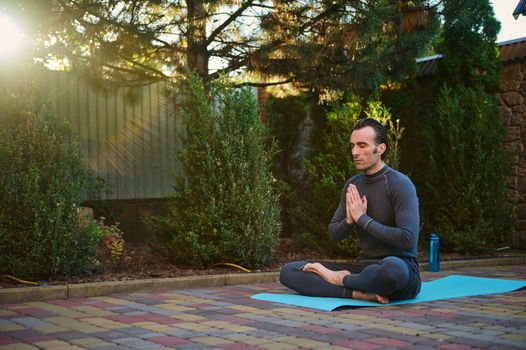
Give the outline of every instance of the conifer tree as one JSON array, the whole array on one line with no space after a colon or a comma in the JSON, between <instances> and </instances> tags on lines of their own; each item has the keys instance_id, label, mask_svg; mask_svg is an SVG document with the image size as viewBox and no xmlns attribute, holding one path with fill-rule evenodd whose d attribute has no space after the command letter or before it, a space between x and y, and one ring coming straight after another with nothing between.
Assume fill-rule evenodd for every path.
<instances>
[{"instance_id":1,"label":"conifer tree","mask_svg":"<svg viewBox=\"0 0 526 350\"><path fill-rule=\"evenodd\" d=\"M191 67L205 83L240 70L259 73L241 81L256 86L291 82L300 87L319 90L356 90L370 88L389 78L403 76L416 55L437 29L436 0L373 0L361 1L339 0L330 1L320 0L311 1L255 0L238 1L230 0L144 0L122 1L95 0L6 0L1 6L24 12L25 17L32 16L41 40L49 44L39 52L41 59L64 58L70 67L80 69L90 78L106 78L104 86L109 88L108 81L133 86L164 80L175 80Z\"/></svg>"},{"instance_id":2,"label":"conifer tree","mask_svg":"<svg viewBox=\"0 0 526 350\"><path fill-rule=\"evenodd\" d=\"M438 50L444 56L439 62L439 74L435 76L438 95L433 104L433 110L424 131L425 143L424 151L425 165L420 179L424 228L428 231L437 231L442 235L445 248L463 252L479 252L508 242L511 229L511 204L506 185L511 173L509 155L503 144L504 131L499 122L499 110L495 97L499 84L499 63L498 52L495 42L499 27L488 0L445 0L444 5L444 25Z\"/></svg>"}]
</instances>

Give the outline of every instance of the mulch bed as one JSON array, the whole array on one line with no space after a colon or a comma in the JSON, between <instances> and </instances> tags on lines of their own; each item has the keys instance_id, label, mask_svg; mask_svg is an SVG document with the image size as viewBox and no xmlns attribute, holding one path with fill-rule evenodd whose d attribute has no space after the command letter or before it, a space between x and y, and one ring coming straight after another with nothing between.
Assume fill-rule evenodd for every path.
<instances>
[{"instance_id":1,"label":"mulch bed","mask_svg":"<svg viewBox=\"0 0 526 350\"><path fill-rule=\"evenodd\" d=\"M70 277L59 280L30 280L41 285L56 285L112 281L119 281L154 278L180 277L232 273L246 273L235 267L222 265L203 269L197 269L190 266L178 265L163 261L157 256L151 253L146 243L126 242L126 252L129 257L127 263L122 266L112 269L102 266L92 273L79 276ZM324 257L319 254L298 248L291 239L281 239L277 250L275 263L261 270L262 271L278 271L280 266L289 261L304 259L323 259ZM12 279L4 277L0 277L0 289L5 288L27 287L32 285L17 282Z\"/></svg>"},{"instance_id":2,"label":"mulch bed","mask_svg":"<svg viewBox=\"0 0 526 350\"><path fill-rule=\"evenodd\" d=\"M102 267L93 273L80 276L69 277L61 280L32 280L40 285L56 285L112 281L119 281L154 278L162 278L192 276L233 273L245 273L237 268L223 265L212 267L205 269L197 269L190 266L177 265L162 261L159 257L151 253L145 243L134 243L126 242L126 252L129 257L127 265L112 269ZM301 260L330 260L330 259L318 253L300 248L296 245L292 239L282 238L278 246L275 263L261 270L262 271L278 271L283 264L290 261ZM8 278L0 277L0 289L7 288L28 287L28 284L20 283ZM450 260L462 258L471 258L457 254L442 254L442 260ZM427 261L427 257L426 252L420 252L420 261Z\"/></svg>"}]
</instances>

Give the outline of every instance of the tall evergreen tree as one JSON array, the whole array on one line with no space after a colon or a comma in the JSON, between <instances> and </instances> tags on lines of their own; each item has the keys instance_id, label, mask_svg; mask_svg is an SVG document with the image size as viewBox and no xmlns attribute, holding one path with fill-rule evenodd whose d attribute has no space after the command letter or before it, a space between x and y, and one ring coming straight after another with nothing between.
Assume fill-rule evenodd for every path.
<instances>
[{"instance_id":1,"label":"tall evergreen tree","mask_svg":"<svg viewBox=\"0 0 526 350\"><path fill-rule=\"evenodd\" d=\"M489 94L497 93L499 86L499 70L498 49L496 45L496 39L501 25L495 17L491 4L488 0L462 0L456 1L444 0L443 16L444 20L441 37L437 50L445 56L439 61L441 75L438 80L453 88L461 87L472 88L480 88Z\"/></svg>"},{"instance_id":2,"label":"tall evergreen tree","mask_svg":"<svg viewBox=\"0 0 526 350\"><path fill-rule=\"evenodd\" d=\"M39 52L41 59L63 57L72 68L80 68L91 77L104 77L114 82L136 85L163 80L173 80L191 67L206 83L239 70L260 73L242 83L261 85L291 82L301 87L320 90L369 88L389 78L402 75L422 47L434 33L438 23L433 0L372 0L362 1L340 0L331 1L235 0L145 0L123 1L95 0L5 0L2 6L23 11L28 16L39 17L38 31L48 47Z\"/></svg>"},{"instance_id":3,"label":"tall evergreen tree","mask_svg":"<svg viewBox=\"0 0 526 350\"><path fill-rule=\"evenodd\" d=\"M420 185L425 232L436 231L442 234L445 248L463 252L479 252L507 242L511 229L511 204L506 185L511 172L508 153L503 144L504 131L499 122L499 110L495 97L499 84L499 58L495 40L500 26L494 15L490 3L486 0L444 0L444 21L439 50L444 56L439 61L439 73L435 76L434 91L440 91L431 104L432 111L423 132L424 148L421 173L417 181Z\"/></svg>"}]
</instances>

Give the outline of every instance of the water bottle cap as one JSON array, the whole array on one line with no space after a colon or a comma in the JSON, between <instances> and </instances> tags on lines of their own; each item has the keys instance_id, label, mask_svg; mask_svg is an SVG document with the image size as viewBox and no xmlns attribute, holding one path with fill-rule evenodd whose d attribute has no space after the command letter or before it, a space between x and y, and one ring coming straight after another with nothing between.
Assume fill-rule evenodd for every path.
<instances>
[{"instance_id":1,"label":"water bottle cap","mask_svg":"<svg viewBox=\"0 0 526 350\"><path fill-rule=\"evenodd\" d=\"M431 239L434 240L438 240L439 238L437 234L433 233L431 235Z\"/></svg>"}]
</instances>

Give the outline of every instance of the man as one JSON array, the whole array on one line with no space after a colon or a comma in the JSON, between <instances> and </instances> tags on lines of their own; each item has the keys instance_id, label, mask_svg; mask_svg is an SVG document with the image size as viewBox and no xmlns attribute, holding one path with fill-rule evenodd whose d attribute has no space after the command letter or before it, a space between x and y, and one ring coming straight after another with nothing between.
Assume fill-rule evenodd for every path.
<instances>
[{"instance_id":1,"label":"man","mask_svg":"<svg viewBox=\"0 0 526 350\"><path fill-rule=\"evenodd\" d=\"M414 185L407 176L391 168L384 163L388 149L386 130L380 122L370 118L358 120L353 129L350 140L350 145L356 169L362 172L348 180L343 189L340 203L328 227L331 240L343 240L356 228L361 249L358 260L348 263L313 262L299 261L286 264L281 268L280 283L302 294L312 296L339 297L376 301L384 304L392 300L397 300L414 298L420 291L421 284L417 256L419 221L418 199Z\"/></svg>"}]
</instances>

